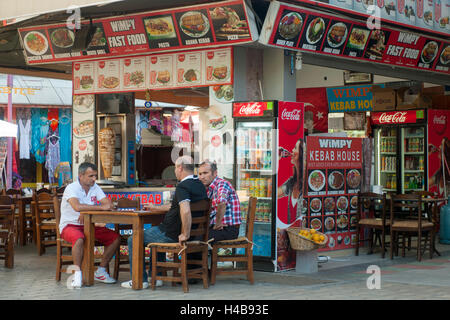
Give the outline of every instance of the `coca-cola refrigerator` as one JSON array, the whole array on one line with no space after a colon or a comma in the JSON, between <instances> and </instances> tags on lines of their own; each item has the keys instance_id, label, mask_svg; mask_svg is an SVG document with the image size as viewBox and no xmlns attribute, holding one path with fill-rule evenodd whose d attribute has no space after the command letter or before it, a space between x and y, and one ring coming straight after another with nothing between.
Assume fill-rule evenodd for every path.
<instances>
[{"instance_id":1,"label":"coca-cola refrigerator","mask_svg":"<svg viewBox=\"0 0 450 320\"><path fill-rule=\"evenodd\" d=\"M248 205L248 195L258 198L254 226L253 241L254 269L264 271L277 271L285 269L286 262L293 259L295 268L295 254L290 250L285 229L294 224L298 227L299 221L295 211L287 213L287 200L283 193L283 185L292 175L292 168L291 159L294 153L298 156L298 141L303 138L303 130L304 108L303 103L278 101L245 101L247 102L233 102L233 114L235 135L234 170L234 179L235 187L241 196L241 212L243 216L243 222L241 226L241 235L245 234L246 216ZM281 251L283 264L278 263ZM286 163L280 166L280 160ZM285 252L289 252L289 258Z\"/></svg>"},{"instance_id":2,"label":"coca-cola refrigerator","mask_svg":"<svg viewBox=\"0 0 450 320\"><path fill-rule=\"evenodd\" d=\"M375 164L374 176L375 180L375 185L381 185L383 188L383 192L406 193L427 190L428 183L427 156L427 113L423 110L410 110L406 111L378 112L371 113L371 119L374 130Z\"/></svg>"}]
</instances>

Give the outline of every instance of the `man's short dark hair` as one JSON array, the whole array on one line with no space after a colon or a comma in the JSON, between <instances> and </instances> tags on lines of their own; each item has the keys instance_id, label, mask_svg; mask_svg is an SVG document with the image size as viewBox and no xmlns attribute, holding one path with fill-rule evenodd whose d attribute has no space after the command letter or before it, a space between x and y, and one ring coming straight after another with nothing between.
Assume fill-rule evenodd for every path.
<instances>
[{"instance_id":1,"label":"man's short dark hair","mask_svg":"<svg viewBox=\"0 0 450 320\"><path fill-rule=\"evenodd\" d=\"M217 165L216 161L211 161L207 159L205 159L201 164L200 162L200 166L207 165L209 165L211 170L212 173L213 171L213 173L217 171Z\"/></svg>"},{"instance_id":2,"label":"man's short dark hair","mask_svg":"<svg viewBox=\"0 0 450 320\"><path fill-rule=\"evenodd\" d=\"M98 169L96 165L88 162L85 162L81 163L78 169L78 174L85 174L85 173L89 167L90 168L94 171L98 171Z\"/></svg>"}]
</instances>

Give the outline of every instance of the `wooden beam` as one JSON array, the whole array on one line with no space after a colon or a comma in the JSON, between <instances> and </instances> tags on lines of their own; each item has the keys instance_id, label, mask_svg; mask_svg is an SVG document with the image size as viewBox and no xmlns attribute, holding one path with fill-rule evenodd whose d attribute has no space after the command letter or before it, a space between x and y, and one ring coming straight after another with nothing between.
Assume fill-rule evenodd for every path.
<instances>
[{"instance_id":1,"label":"wooden beam","mask_svg":"<svg viewBox=\"0 0 450 320\"><path fill-rule=\"evenodd\" d=\"M150 90L150 100L153 101L170 103L184 105L188 105L202 107L209 107L209 96L198 96L188 95L189 92L185 91L179 91L178 93L181 95L176 95L174 94L178 91L174 89L175 90ZM146 100L146 92L139 91L135 93L135 98L138 99ZM182 95L182 92L186 92L185 96Z\"/></svg>"}]
</instances>

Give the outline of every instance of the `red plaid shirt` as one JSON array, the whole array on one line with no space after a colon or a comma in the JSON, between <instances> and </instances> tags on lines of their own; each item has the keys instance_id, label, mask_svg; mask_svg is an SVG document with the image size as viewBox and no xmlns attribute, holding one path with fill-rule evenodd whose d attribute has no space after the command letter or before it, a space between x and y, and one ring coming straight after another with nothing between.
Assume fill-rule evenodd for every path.
<instances>
[{"instance_id":1,"label":"red plaid shirt","mask_svg":"<svg viewBox=\"0 0 450 320\"><path fill-rule=\"evenodd\" d=\"M217 206L221 203L226 203L226 209L222 223L227 226L234 225L241 225L240 202L236 193L236 192L230 183L226 180L216 177L211 183L208 188L208 196L212 202L212 208L210 216L211 218L211 224L215 224L216 220Z\"/></svg>"}]
</instances>

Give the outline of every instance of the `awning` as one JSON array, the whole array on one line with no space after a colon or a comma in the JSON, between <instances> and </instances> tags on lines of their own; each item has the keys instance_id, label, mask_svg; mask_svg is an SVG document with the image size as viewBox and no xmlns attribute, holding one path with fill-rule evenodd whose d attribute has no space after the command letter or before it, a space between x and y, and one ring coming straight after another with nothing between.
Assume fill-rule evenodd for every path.
<instances>
[{"instance_id":1,"label":"awning","mask_svg":"<svg viewBox=\"0 0 450 320\"><path fill-rule=\"evenodd\" d=\"M53 105L57 106L66 105L72 105L72 82L67 80L49 79L16 75L13 77L12 100L14 105ZM0 105L8 103L7 75L0 74Z\"/></svg>"},{"instance_id":2,"label":"awning","mask_svg":"<svg viewBox=\"0 0 450 320\"><path fill-rule=\"evenodd\" d=\"M0 137L12 137L16 138L17 137L17 133L18 127L17 125L6 121L0 120Z\"/></svg>"}]
</instances>

